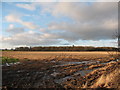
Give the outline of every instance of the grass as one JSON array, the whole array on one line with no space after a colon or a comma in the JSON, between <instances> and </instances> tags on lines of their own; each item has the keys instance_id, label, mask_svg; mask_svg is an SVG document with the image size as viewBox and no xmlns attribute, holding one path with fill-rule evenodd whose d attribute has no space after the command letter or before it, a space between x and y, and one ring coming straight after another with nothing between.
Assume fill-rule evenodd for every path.
<instances>
[{"instance_id":1,"label":"grass","mask_svg":"<svg viewBox=\"0 0 120 90\"><path fill-rule=\"evenodd\" d=\"M100 78L98 78L97 82L91 87L93 88L101 87L112 88L120 88L119 84L120 80L119 82L120 78L119 80L120 74L120 69L116 68L118 69L116 69L112 72L106 75L106 74L101 75Z\"/></svg>"},{"instance_id":2,"label":"grass","mask_svg":"<svg viewBox=\"0 0 120 90\"><path fill-rule=\"evenodd\" d=\"M120 88L120 68L119 70L120 67L119 62L112 62L106 65L106 66L95 70L88 74L87 77L86 83L83 85L83 88L116 88ZM114 89L116 90L118 89Z\"/></svg>"},{"instance_id":3,"label":"grass","mask_svg":"<svg viewBox=\"0 0 120 90\"><path fill-rule=\"evenodd\" d=\"M3 64L8 63L14 63L19 61L19 59L13 58L4 57L0 57L2 61L3 62L0 62L1 63Z\"/></svg>"}]
</instances>

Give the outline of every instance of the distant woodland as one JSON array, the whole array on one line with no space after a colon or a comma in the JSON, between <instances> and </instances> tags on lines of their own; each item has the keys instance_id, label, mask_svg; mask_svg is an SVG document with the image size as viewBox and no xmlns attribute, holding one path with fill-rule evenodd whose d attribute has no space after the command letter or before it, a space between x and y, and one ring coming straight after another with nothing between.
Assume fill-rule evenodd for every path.
<instances>
[{"instance_id":1,"label":"distant woodland","mask_svg":"<svg viewBox=\"0 0 120 90\"><path fill-rule=\"evenodd\" d=\"M18 47L14 49L10 49L10 51L115 51L118 49L114 47L99 47L85 46L76 46L72 45L74 46L52 46L44 47L46 46L42 47L44 46L34 47ZM5 49L2 51L6 50L8 49Z\"/></svg>"}]
</instances>

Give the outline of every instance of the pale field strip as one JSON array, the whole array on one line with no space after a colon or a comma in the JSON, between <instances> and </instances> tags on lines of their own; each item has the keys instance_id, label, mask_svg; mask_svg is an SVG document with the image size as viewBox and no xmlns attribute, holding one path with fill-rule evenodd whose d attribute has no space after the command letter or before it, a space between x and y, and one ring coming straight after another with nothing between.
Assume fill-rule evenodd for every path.
<instances>
[{"instance_id":1,"label":"pale field strip","mask_svg":"<svg viewBox=\"0 0 120 90\"><path fill-rule=\"evenodd\" d=\"M57 59L61 59L65 58L70 59L70 58L77 59L88 59L103 58L107 58L109 56L108 53L108 52L100 52L102 51L98 52L45 52L33 51L35 52L31 51L3 51L2 54L3 57L8 57L17 58L22 60L23 59L37 60L41 60L48 59L46 60ZM110 53L114 54L116 52L110 52Z\"/></svg>"}]
</instances>

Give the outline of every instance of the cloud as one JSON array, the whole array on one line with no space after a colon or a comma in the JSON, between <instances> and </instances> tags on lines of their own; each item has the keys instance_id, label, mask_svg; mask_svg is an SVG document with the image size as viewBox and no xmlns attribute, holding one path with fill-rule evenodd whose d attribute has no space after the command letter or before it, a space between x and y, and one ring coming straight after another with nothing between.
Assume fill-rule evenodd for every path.
<instances>
[{"instance_id":1,"label":"cloud","mask_svg":"<svg viewBox=\"0 0 120 90\"><path fill-rule=\"evenodd\" d=\"M20 18L21 16L20 15L10 14L6 16L5 15L5 20L8 22L20 22L21 21Z\"/></svg>"},{"instance_id":2,"label":"cloud","mask_svg":"<svg viewBox=\"0 0 120 90\"><path fill-rule=\"evenodd\" d=\"M22 21L19 23L25 26L30 29L37 29L38 27L38 26L31 22L26 22Z\"/></svg>"},{"instance_id":3,"label":"cloud","mask_svg":"<svg viewBox=\"0 0 120 90\"><path fill-rule=\"evenodd\" d=\"M97 20L101 20L102 19L107 18L107 15L110 19L109 15L110 16L112 17L118 14L116 13L117 11L118 6L117 3L109 2L110 3L103 2L91 3L91 5L86 3L80 2L76 3L72 2L66 2L68 3L62 2L59 3L40 3L40 4L42 8L42 12L48 12L52 14L54 16L60 17L65 16L73 19L77 21L85 22L87 21L88 23L90 19L90 21L94 20L93 21L97 19ZM112 14L114 13L115 15Z\"/></svg>"},{"instance_id":4,"label":"cloud","mask_svg":"<svg viewBox=\"0 0 120 90\"><path fill-rule=\"evenodd\" d=\"M97 2L108 2L108 0L94 0ZM109 0L109 2L119 2L119 0Z\"/></svg>"},{"instance_id":5,"label":"cloud","mask_svg":"<svg viewBox=\"0 0 120 90\"><path fill-rule=\"evenodd\" d=\"M36 8L34 4L17 4L15 5L21 8L28 9L26 10L34 11Z\"/></svg>"},{"instance_id":6,"label":"cloud","mask_svg":"<svg viewBox=\"0 0 120 90\"><path fill-rule=\"evenodd\" d=\"M83 40L98 40L109 39L113 39L113 33L117 30L118 24L118 18L117 3L109 2L110 3L101 2L99 3L88 3L90 4L84 3L50 3L49 5L45 3L41 3L42 5L43 11L41 12L48 12L52 14L52 15L56 17L61 18L64 16L66 16L66 18L69 18L73 20L69 22L54 22L49 24L46 32L53 33L57 36L56 37L70 41ZM56 33L56 31L58 32L60 33Z\"/></svg>"},{"instance_id":7,"label":"cloud","mask_svg":"<svg viewBox=\"0 0 120 90\"><path fill-rule=\"evenodd\" d=\"M23 27L15 27L14 24L10 24L7 30L5 30L9 33L15 34L20 33L26 32L25 31Z\"/></svg>"},{"instance_id":8,"label":"cloud","mask_svg":"<svg viewBox=\"0 0 120 90\"><path fill-rule=\"evenodd\" d=\"M10 14L5 17L5 20L8 22L13 22L18 23L24 26L23 28L16 27L15 28L13 24L10 24L8 30L10 33L14 33L14 34L8 37L3 37L3 41L4 43L8 43L11 45L28 45L26 46L33 45L66 45L80 41L81 40L88 41L92 44L87 43L87 44L92 45L94 44L95 45L99 43L96 43L100 41L99 45L101 42L102 44L102 40L108 40L113 39L113 35L116 29L117 31L118 27L118 18L117 3L110 2L108 3L102 3L104 2L98 3L62 3L64 2L58 3L49 3L45 2L47 3L31 3L35 5L34 9L35 8L39 6L40 8L40 13L44 14L43 13L48 15L48 19L49 18L51 18L51 14L53 19L54 20L49 19L52 21L47 26L43 28L39 28L38 26L31 22L25 21L22 20L22 16L15 14ZM25 32L24 29L26 26L28 29L37 29L39 30L35 32L30 30L31 31ZM64 19L66 20L64 22L63 18ZM68 21L66 21L67 18ZM45 20L46 22L48 21L46 20ZM24 8L26 7L21 7ZM40 21L35 21L38 22ZM45 24L47 23L42 23ZM20 32L22 31L23 33ZM55 20L54 18L55 16Z\"/></svg>"},{"instance_id":9,"label":"cloud","mask_svg":"<svg viewBox=\"0 0 120 90\"><path fill-rule=\"evenodd\" d=\"M14 46L19 45L25 45L29 46L36 45L51 45L58 44L62 41L57 39L52 38L52 36L48 34L40 34L33 31L27 31L29 32L18 33L13 35L9 37L3 37L2 39L3 43L6 43Z\"/></svg>"},{"instance_id":10,"label":"cloud","mask_svg":"<svg viewBox=\"0 0 120 90\"><path fill-rule=\"evenodd\" d=\"M34 29L38 28L38 26L31 22L24 21L22 20L20 15L14 14L10 14L6 16L5 15L5 20L8 22L15 22L19 23L24 26L30 29Z\"/></svg>"},{"instance_id":11,"label":"cloud","mask_svg":"<svg viewBox=\"0 0 120 90\"><path fill-rule=\"evenodd\" d=\"M13 29L14 28L14 24L10 24L9 27L9 29Z\"/></svg>"},{"instance_id":12,"label":"cloud","mask_svg":"<svg viewBox=\"0 0 120 90\"><path fill-rule=\"evenodd\" d=\"M117 29L117 21L115 22L114 20L112 23L112 20L107 20L109 21L105 21L100 23L95 22L97 23L84 23L86 24L78 23L73 24L69 23L64 23L66 22L60 23L51 23L48 27L48 31L49 33L55 33L53 34L60 38L70 41L83 40L98 40L109 39L113 39L113 34ZM55 32L56 30L60 32L58 33ZM53 29L55 31L53 32Z\"/></svg>"}]
</instances>

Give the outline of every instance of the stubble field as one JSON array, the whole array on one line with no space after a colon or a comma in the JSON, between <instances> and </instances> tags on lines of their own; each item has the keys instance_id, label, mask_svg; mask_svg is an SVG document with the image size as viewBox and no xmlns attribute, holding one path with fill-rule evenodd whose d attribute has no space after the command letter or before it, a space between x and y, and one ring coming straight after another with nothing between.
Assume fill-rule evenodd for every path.
<instances>
[{"instance_id":1,"label":"stubble field","mask_svg":"<svg viewBox=\"0 0 120 90\"><path fill-rule=\"evenodd\" d=\"M44 59L51 60L53 58L58 58L56 57L62 58L66 59L64 58L72 59L70 58L84 60L86 59L87 60L93 59L91 60L103 58L108 58L109 56L108 52L28 52L30 51L26 52L24 51L25 52L21 51L4 51L3 53L2 51L2 56L16 58L23 60L23 59L38 60L46 60ZM113 54L116 52L111 52L109 53Z\"/></svg>"}]
</instances>

